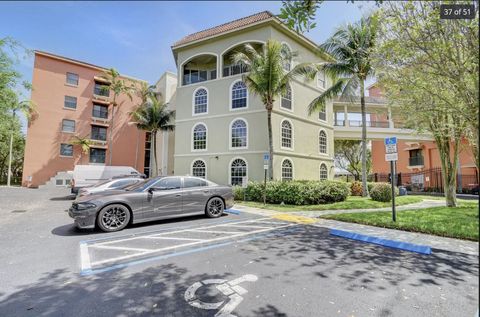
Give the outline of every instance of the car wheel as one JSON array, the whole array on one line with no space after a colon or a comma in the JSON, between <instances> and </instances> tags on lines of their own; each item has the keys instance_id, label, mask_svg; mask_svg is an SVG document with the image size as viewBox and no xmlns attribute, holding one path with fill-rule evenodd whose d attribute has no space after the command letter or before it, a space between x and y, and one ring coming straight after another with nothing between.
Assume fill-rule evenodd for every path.
<instances>
[{"instance_id":1,"label":"car wheel","mask_svg":"<svg viewBox=\"0 0 480 317\"><path fill-rule=\"evenodd\" d=\"M224 204L222 199L218 197L214 197L210 199L209 200L206 205L206 215L211 218L215 218L219 217L223 214L224 208Z\"/></svg>"},{"instance_id":2,"label":"car wheel","mask_svg":"<svg viewBox=\"0 0 480 317\"><path fill-rule=\"evenodd\" d=\"M121 230L126 227L130 220L130 213L129 209L125 206L120 204L113 204L105 207L99 212L97 219L97 224L99 228L103 231L108 232L112 232Z\"/></svg>"}]
</instances>

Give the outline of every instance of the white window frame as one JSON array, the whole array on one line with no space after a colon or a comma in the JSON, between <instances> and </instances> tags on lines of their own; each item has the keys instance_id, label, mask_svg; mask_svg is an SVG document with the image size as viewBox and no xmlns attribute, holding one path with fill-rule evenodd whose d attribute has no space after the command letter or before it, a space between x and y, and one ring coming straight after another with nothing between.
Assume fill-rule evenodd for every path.
<instances>
[{"instance_id":1,"label":"white window frame","mask_svg":"<svg viewBox=\"0 0 480 317\"><path fill-rule=\"evenodd\" d=\"M228 166L228 176L229 174L228 183L230 185L232 185L231 179L232 175L231 174L232 164L235 160L240 159L244 161L245 163L246 171L245 176L247 179L248 181L248 162L245 158L241 157L235 157L231 159Z\"/></svg>"},{"instance_id":2,"label":"white window frame","mask_svg":"<svg viewBox=\"0 0 480 317\"><path fill-rule=\"evenodd\" d=\"M76 87L78 87L79 83L79 74L71 72L66 72L66 79L65 84L69 86ZM76 82L76 84L70 83L68 82L68 78L69 74L71 75L75 75L77 77Z\"/></svg>"},{"instance_id":3,"label":"white window frame","mask_svg":"<svg viewBox=\"0 0 480 317\"><path fill-rule=\"evenodd\" d=\"M328 134L326 130L324 129L320 129L318 133L318 150L320 155L328 155L329 150L328 149L328 143L329 145L328 138ZM320 146L320 135L323 131L325 134L325 152L322 152Z\"/></svg>"},{"instance_id":4,"label":"white window frame","mask_svg":"<svg viewBox=\"0 0 480 317\"><path fill-rule=\"evenodd\" d=\"M208 147L208 126L203 122L199 122L195 124L194 124L191 130L190 139L191 137L191 151L194 152L203 152L207 151ZM206 135L205 145L205 149L194 149L194 131L197 126L200 126L198 125L202 125L205 127Z\"/></svg>"},{"instance_id":5,"label":"white window frame","mask_svg":"<svg viewBox=\"0 0 480 317\"><path fill-rule=\"evenodd\" d=\"M229 88L229 97L230 111L239 111L248 109L249 105L249 92L248 88L242 79L237 79L232 82ZM245 84L246 90L246 106L241 108L233 108L233 91L232 93L233 86L238 82L242 82Z\"/></svg>"},{"instance_id":6,"label":"white window frame","mask_svg":"<svg viewBox=\"0 0 480 317\"><path fill-rule=\"evenodd\" d=\"M321 122L328 122L327 108L327 104L325 102L324 108L324 112L322 113L325 113L325 120L324 120L320 118L320 114L321 112L318 113L318 115L317 119Z\"/></svg>"},{"instance_id":7,"label":"white window frame","mask_svg":"<svg viewBox=\"0 0 480 317\"><path fill-rule=\"evenodd\" d=\"M319 168L319 178L321 181L324 180L328 180L329 174L328 170L328 166L324 163L322 163L324 162L320 163ZM323 180L321 176L322 166L325 166L326 174L326 178L324 179Z\"/></svg>"},{"instance_id":8,"label":"white window frame","mask_svg":"<svg viewBox=\"0 0 480 317\"><path fill-rule=\"evenodd\" d=\"M249 141L249 130L248 121L245 119L240 117L232 120L229 125L229 149L232 150L241 150L248 149ZM244 122L246 126L246 146L244 147L233 147L232 144L232 129L234 122L238 121L239 120L240 120Z\"/></svg>"},{"instance_id":9,"label":"white window frame","mask_svg":"<svg viewBox=\"0 0 480 317\"><path fill-rule=\"evenodd\" d=\"M281 96L280 103L280 109L290 112L294 112L294 94L293 89L291 83L289 83L290 93L291 96L290 97L291 109L286 108L282 106L282 99L285 97Z\"/></svg>"},{"instance_id":10,"label":"white window frame","mask_svg":"<svg viewBox=\"0 0 480 317\"><path fill-rule=\"evenodd\" d=\"M294 165L293 160L287 157L286 157L282 159L281 166L280 174L281 178L281 181L285 181L283 174L283 165L285 161L289 161L291 165L291 179L287 180L289 181L293 181L294 179Z\"/></svg>"},{"instance_id":11,"label":"white window frame","mask_svg":"<svg viewBox=\"0 0 480 317\"><path fill-rule=\"evenodd\" d=\"M61 143L60 146L59 156L61 157L68 158L73 158L74 156L74 148L72 144L65 143ZM64 145L71 146L72 150L72 155L63 155L62 152L62 145Z\"/></svg>"},{"instance_id":12,"label":"white window frame","mask_svg":"<svg viewBox=\"0 0 480 317\"><path fill-rule=\"evenodd\" d=\"M200 86L193 91L192 100L192 116L197 116L204 115L208 114L209 104L209 92L207 88L203 86ZM202 89L206 91L206 100L207 98L206 105L206 112L196 113L195 114L196 98L196 93Z\"/></svg>"},{"instance_id":13,"label":"white window frame","mask_svg":"<svg viewBox=\"0 0 480 317\"><path fill-rule=\"evenodd\" d=\"M76 121L71 119L62 119L62 130L60 130L64 133L75 133L76 127ZM73 131L68 131L64 130L64 121L68 121L73 122Z\"/></svg>"},{"instance_id":14,"label":"white window frame","mask_svg":"<svg viewBox=\"0 0 480 317\"><path fill-rule=\"evenodd\" d=\"M281 121L280 126L280 148L286 150L293 151L294 149L294 127L293 122L289 119L285 118ZM284 147L283 144L283 124L285 121L289 123L291 128L291 147Z\"/></svg>"},{"instance_id":15,"label":"white window frame","mask_svg":"<svg viewBox=\"0 0 480 317\"><path fill-rule=\"evenodd\" d=\"M197 177L202 178L199 176L195 176L193 172L194 164L195 162L199 161L203 162L203 163L205 166L205 174L204 178L206 181L207 177L207 166L206 161L200 158L197 158L193 160L191 164L191 174L193 177Z\"/></svg>"}]
</instances>

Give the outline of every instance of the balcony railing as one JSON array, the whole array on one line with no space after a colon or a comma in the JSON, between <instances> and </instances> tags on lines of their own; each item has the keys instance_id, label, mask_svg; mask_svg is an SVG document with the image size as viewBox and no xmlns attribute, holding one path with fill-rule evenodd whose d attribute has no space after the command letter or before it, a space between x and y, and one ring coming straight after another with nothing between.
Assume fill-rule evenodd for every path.
<instances>
[{"instance_id":1,"label":"balcony railing","mask_svg":"<svg viewBox=\"0 0 480 317\"><path fill-rule=\"evenodd\" d=\"M424 160L423 156L414 156L409 158L409 166L423 166L424 164Z\"/></svg>"},{"instance_id":2,"label":"balcony railing","mask_svg":"<svg viewBox=\"0 0 480 317\"><path fill-rule=\"evenodd\" d=\"M107 88L102 88L106 86L96 85L95 84L94 91L94 95L105 97L109 97L110 93L108 86L105 87Z\"/></svg>"},{"instance_id":3,"label":"balcony railing","mask_svg":"<svg viewBox=\"0 0 480 317\"><path fill-rule=\"evenodd\" d=\"M248 72L248 68L246 65L242 64L236 64L234 65L228 65L223 67L223 71L222 76L225 77L231 76Z\"/></svg>"},{"instance_id":4,"label":"balcony railing","mask_svg":"<svg viewBox=\"0 0 480 317\"><path fill-rule=\"evenodd\" d=\"M217 74L216 69L213 69L209 70L184 70L183 81L183 85L187 85L210 80L213 80L217 78Z\"/></svg>"},{"instance_id":5,"label":"balcony railing","mask_svg":"<svg viewBox=\"0 0 480 317\"><path fill-rule=\"evenodd\" d=\"M345 126L345 120L341 120L337 119L334 124L336 126Z\"/></svg>"},{"instance_id":6,"label":"balcony railing","mask_svg":"<svg viewBox=\"0 0 480 317\"><path fill-rule=\"evenodd\" d=\"M92 113L92 117L96 118L107 119L108 117L108 111L107 109L103 110L93 109Z\"/></svg>"},{"instance_id":7,"label":"balcony railing","mask_svg":"<svg viewBox=\"0 0 480 317\"><path fill-rule=\"evenodd\" d=\"M366 125L367 127L380 128L389 128L389 122L387 121L366 121ZM362 127L362 121L360 120L349 120L348 122L351 128L352 127Z\"/></svg>"}]
</instances>

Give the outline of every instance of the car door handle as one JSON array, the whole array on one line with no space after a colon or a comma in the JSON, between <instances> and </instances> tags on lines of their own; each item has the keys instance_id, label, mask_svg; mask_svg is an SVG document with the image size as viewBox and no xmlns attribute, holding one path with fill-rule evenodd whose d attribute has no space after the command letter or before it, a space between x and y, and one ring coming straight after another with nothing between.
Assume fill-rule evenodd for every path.
<instances>
[{"instance_id":1,"label":"car door handle","mask_svg":"<svg viewBox=\"0 0 480 317\"><path fill-rule=\"evenodd\" d=\"M174 196L178 197L183 196L181 194L177 194Z\"/></svg>"}]
</instances>

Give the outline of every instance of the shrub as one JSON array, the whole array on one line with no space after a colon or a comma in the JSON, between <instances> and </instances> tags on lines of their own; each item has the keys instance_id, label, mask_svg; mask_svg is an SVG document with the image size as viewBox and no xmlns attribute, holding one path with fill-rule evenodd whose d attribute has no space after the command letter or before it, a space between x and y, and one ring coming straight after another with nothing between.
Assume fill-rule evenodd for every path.
<instances>
[{"instance_id":1,"label":"shrub","mask_svg":"<svg viewBox=\"0 0 480 317\"><path fill-rule=\"evenodd\" d=\"M244 195L245 191L243 187L239 186L233 186L232 188L233 190L234 200L243 201L244 199Z\"/></svg>"},{"instance_id":2,"label":"shrub","mask_svg":"<svg viewBox=\"0 0 480 317\"><path fill-rule=\"evenodd\" d=\"M267 203L278 204L282 203L294 205L317 204L336 202L345 200L350 193L349 184L344 182L330 181L291 181L287 182L277 181L273 181L267 182L266 191L266 199ZM263 183L257 182L250 182L245 190L247 200L263 202Z\"/></svg>"},{"instance_id":3,"label":"shrub","mask_svg":"<svg viewBox=\"0 0 480 317\"><path fill-rule=\"evenodd\" d=\"M376 183L373 187L370 193L370 196L372 200L383 202L388 202L392 200L391 185L390 183ZM398 196L398 188L395 188L395 196Z\"/></svg>"},{"instance_id":4,"label":"shrub","mask_svg":"<svg viewBox=\"0 0 480 317\"><path fill-rule=\"evenodd\" d=\"M372 182L367 182L367 186L369 194L371 192L376 183Z\"/></svg>"},{"instance_id":5,"label":"shrub","mask_svg":"<svg viewBox=\"0 0 480 317\"><path fill-rule=\"evenodd\" d=\"M263 183L257 182L249 182L246 188L245 189L246 200L253 201L263 201Z\"/></svg>"},{"instance_id":6,"label":"shrub","mask_svg":"<svg viewBox=\"0 0 480 317\"><path fill-rule=\"evenodd\" d=\"M351 195L354 196L362 196L363 192L363 188L362 183L358 181L355 181L351 183L351 188L350 186L351 191Z\"/></svg>"}]
</instances>

